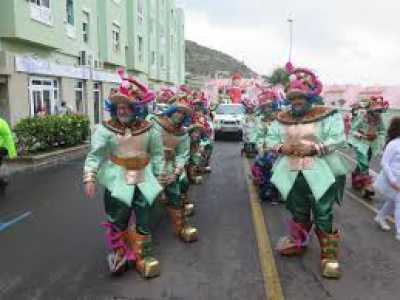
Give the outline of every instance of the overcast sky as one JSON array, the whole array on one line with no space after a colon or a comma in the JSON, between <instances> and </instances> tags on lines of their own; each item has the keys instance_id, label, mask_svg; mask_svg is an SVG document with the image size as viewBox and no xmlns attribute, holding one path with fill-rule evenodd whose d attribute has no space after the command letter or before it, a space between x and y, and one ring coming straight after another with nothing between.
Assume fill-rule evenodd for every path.
<instances>
[{"instance_id":1,"label":"overcast sky","mask_svg":"<svg viewBox=\"0 0 400 300\"><path fill-rule=\"evenodd\" d=\"M400 51L400 1L395 0L251 0L177 0L178 4L185 9L186 23L186 38L207 46L227 53L240 60L244 59L245 63L260 74L268 74L274 67L285 64L288 59L289 37L289 26L287 20L290 15L294 20L294 38L293 63L297 66L306 66L314 69L325 83L379 84L383 85L400 84Z\"/></svg>"}]
</instances>

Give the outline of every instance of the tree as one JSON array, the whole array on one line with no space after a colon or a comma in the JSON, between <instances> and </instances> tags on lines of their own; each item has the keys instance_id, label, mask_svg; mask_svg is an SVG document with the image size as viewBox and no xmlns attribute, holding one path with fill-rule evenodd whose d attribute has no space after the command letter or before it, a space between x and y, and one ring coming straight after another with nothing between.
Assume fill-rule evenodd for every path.
<instances>
[{"instance_id":1,"label":"tree","mask_svg":"<svg viewBox=\"0 0 400 300\"><path fill-rule=\"evenodd\" d=\"M280 84L284 86L287 86L289 82L289 75L284 68L277 68L268 76L264 75L263 77L266 82L273 86L279 85Z\"/></svg>"}]
</instances>

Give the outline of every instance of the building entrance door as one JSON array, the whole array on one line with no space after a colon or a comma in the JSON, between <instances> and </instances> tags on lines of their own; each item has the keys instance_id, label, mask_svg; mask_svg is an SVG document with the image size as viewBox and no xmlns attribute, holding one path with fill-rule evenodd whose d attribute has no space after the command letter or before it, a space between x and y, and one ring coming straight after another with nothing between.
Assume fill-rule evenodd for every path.
<instances>
[{"instance_id":1,"label":"building entrance door","mask_svg":"<svg viewBox=\"0 0 400 300\"><path fill-rule=\"evenodd\" d=\"M49 115L56 113L56 108L58 93L58 84L57 80L49 79L32 78L30 81L30 87L29 85L30 93L30 113L32 117L37 116L39 113Z\"/></svg>"}]
</instances>

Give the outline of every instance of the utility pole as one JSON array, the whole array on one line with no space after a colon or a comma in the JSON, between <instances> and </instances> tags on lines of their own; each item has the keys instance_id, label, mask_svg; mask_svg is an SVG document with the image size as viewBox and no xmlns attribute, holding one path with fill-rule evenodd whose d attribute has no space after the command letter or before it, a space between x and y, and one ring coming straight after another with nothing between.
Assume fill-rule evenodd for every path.
<instances>
[{"instance_id":1,"label":"utility pole","mask_svg":"<svg viewBox=\"0 0 400 300\"><path fill-rule=\"evenodd\" d=\"M293 45L293 36L294 34L293 29L294 19L291 17L289 17L287 21L288 21L289 25L290 38L289 53L289 57L288 61L291 62L292 57Z\"/></svg>"}]
</instances>

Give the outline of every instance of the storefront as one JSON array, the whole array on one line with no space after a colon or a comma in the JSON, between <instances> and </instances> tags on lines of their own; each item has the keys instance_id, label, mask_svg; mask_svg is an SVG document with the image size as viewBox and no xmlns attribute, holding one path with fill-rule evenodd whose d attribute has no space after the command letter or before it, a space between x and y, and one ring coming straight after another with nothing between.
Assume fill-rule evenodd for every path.
<instances>
[{"instance_id":1,"label":"storefront","mask_svg":"<svg viewBox=\"0 0 400 300\"><path fill-rule=\"evenodd\" d=\"M11 75L13 86L7 89L11 94L8 100L12 105L9 110L11 115L10 119L14 125L22 118L27 117L32 117L40 115L49 115L56 114L63 101L76 113L89 116L92 125L100 123L103 119L104 96L112 86L119 84L120 80L119 76L115 73L111 73L101 70L97 70L88 66L77 66L63 65L28 56L15 56L15 73ZM18 90L14 89L18 86ZM25 93L26 96L21 96Z\"/></svg>"}]
</instances>

